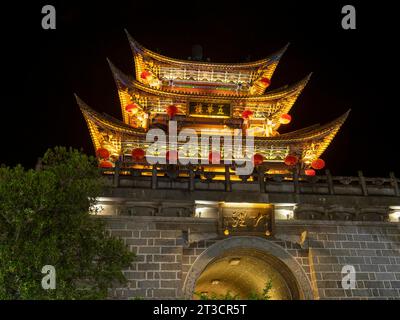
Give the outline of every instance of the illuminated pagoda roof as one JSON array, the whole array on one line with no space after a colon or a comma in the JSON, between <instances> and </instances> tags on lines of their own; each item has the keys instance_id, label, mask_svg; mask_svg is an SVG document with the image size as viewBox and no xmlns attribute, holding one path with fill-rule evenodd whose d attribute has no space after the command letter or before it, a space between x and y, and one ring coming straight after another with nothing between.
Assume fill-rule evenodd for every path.
<instances>
[{"instance_id":1,"label":"illuminated pagoda roof","mask_svg":"<svg viewBox=\"0 0 400 320\"><path fill-rule=\"evenodd\" d=\"M275 53L264 59L252 62L238 63L213 63L209 62L181 60L167 57L154 52L145 48L132 38L128 32L126 31L133 54L134 58L136 75L138 81L151 86L161 88L165 91L180 92L201 92L206 90L210 93L218 95L261 95L269 85L271 79L280 59L286 50L288 45ZM144 76L146 72L151 73L151 82Z\"/></svg>"},{"instance_id":2,"label":"illuminated pagoda roof","mask_svg":"<svg viewBox=\"0 0 400 320\"><path fill-rule=\"evenodd\" d=\"M120 99L123 118L124 122L129 124L131 121L131 114L126 110L126 106L133 102L137 104L144 112L152 114L162 114L166 115L166 106L175 104L178 108L178 115L187 115L198 118L217 118L221 119L228 118L241 118L242 112L246 109L254 110L253 124L265 122L267 118L271 121L273 130L277 131L281 124L279 120L282 115L288 113L310 79L311 74L293 85L278 89L261 96L227 96L223 97L216 95L197 92L193 92L177 93L149 87L134 79L126 75L112 64L108 61L116 82ZM223 105L230 104L232 107L228 114L209 114L206 110L201 114L192 112L190 107L200 102L205 106L210 103L217 105Z\"/></svg>"},{"instance_id":3,"label":"illuminated pagoda roof","mask_svg":"<svg viewBox=\"0 0 400 320\"><path fill-rule=\"evenodd\" d=\"M288 154L294 154L299 155L307 164L320 156L328 146L345 121L350 111L347 112L328 124L311 126L307 128L273 137L257 137L255 140L255 152L262 154L267 161L276 162L282 162ZM114 157L118 157L121 155L130 155L131 150L135 148L141 148L145 149L149 146L145 141L146 132L142 129L134 128L112 117L97 112L91 108L77 96L76 98L79 106L88 125L93 142L96 149L106 147ZM220 136L230 135L232 131L228 130L219 132Z\"/></svg>"},{"instance_id":4,"label":"illuminated pagoda roof","mask_svg":"<svg viewBox=\"0 0 400 320\"><path fill-rule=\"evenodd\" d=\"M278 129L291 121L290 110L310 79L311 74L294 84L273 90L265 91L285 48L265 59L254 62L229 64L179 60L163 56L146 49L138 43L128 34L135 64L135 73L133 77L125 74L108 60L118 91L122 114L122 121L107 115L98 113L77 97L77 101L85 119L96 151L106 150L110 166L114 166L117 160L135 162L134 151L139 149L144 151L149 149L150 143L145 141L150 129L163 129L168 135L169 120L176 121L178 131L186 128L214 136L234 136L237 129L243 130L242 134L250 129L254 132L254 144L253 161L257 155L266 171L286 172L295 168L302 170L321 169L324 160L319 159L331 142L348 116L349 111L326 125L316 125L279 135ZM187 151L186 157L204 158L204 150L199 146L194 150ZM226 157L232 156L222 148L220 150L221 159L232 160ZM183 143L177 143L175 151L184 151ZM143 159L134 165L148 165ZM210 143L206 150L213 150ZM242 160L250 160L248 154ZM98 157L102 162L105 157ZM262 86L258 84L261 78ZM213 163L209 168L215 168Z\"/></svg>"}]
</instances>

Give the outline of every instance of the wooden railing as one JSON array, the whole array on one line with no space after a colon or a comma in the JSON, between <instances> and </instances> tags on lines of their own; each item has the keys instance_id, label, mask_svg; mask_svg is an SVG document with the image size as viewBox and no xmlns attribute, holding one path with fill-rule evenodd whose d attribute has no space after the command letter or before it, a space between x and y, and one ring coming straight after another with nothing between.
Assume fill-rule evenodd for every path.
<instances>
[{"instance_id":1,"label":"wooden railing","mask_svg":"<svg viewBox=\"0 0 400 320\"><path fill-rule=\"evenodd\" d=\"M388 178L373 178L365 177L360 170L357 176L332 176L327 169L324 175L318 175L313 177L294 174L279 175L267 174L256 170L250 176L235 176L228 165L223 172L208 172L193 166L157 166L147 169L132 169L126 164L118 164L115 168L101 170L104 175L109 178L111 184L115 187L124 187L148 189L170 189L196 191L221 191L225 192L240 191L249 191L267 193L323 194L334 195L387 196L400 197L400 180L391 172Z\"/></svg>"}]
</instances>

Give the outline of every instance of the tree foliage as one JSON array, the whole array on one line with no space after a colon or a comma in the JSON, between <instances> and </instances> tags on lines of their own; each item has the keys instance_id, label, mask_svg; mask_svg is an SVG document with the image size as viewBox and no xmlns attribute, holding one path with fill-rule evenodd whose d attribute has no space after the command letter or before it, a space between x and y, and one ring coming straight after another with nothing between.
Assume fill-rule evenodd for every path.
<instances>
[{"instance_id":1,"label":"tree foliage","mask_svg":"<svg viewBox=\"0 0 400 320\"><path fill-rule=\"evenodd\" d=\"M104 221L90 214L89 209L95 208L96 199L101 193L104 183L93 157L89 157L76 150L59 147L47 151L43 158L41 167L34 170L25 170L21 165L14 168L0 167L0 299L102 299L107 297L107 289L117 282L126 282L121 270L130 265L134 257L120 240L112 237L106 231ZM56 270L56 290L43 290L41 283L44 276L41 272L43 265L53 265Z\"/></svg>"}]
</instances>

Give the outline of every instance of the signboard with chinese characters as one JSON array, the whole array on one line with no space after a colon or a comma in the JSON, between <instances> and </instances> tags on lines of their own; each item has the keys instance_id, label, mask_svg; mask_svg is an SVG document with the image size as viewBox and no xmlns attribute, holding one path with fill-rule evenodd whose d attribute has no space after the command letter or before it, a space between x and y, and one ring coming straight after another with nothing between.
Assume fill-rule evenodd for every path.
<instances>
[{"instance_id":1,"label":"signboard with chinese characters","mask_svg":"<svg viewBox=\"0 0 400 320\"><path fill-rule=\"evenodd\" d=\"M230 104L222 103L211 103L193 102L189 102L189 116L202 117L212 117L229 118L231 115L231 106Z\"/></svg>"},{"instance_id":2,"label":"signboard with chinese characters","mask_svg":"<svg viewBox=\"0 0 400 320\"><path fill-rule=\"evenodd\" d=\"M272 236L274 232L274 226L275 222L274 217L274 206L270 204L234 203L224 203L222 206L222 213L220 230L225 236L232 235L249 235Z\"/></svg>"}]
</instances>

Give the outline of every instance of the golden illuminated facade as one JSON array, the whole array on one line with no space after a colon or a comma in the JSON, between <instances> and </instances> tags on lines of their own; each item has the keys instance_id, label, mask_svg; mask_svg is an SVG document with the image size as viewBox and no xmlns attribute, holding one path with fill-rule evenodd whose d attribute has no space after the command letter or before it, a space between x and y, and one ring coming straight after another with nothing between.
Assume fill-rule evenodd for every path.
<instances>
[{"instance_id":1,"label":"golden illuminated facade","mask_svg":"<svg viewBox=\"0 0 400 320\"><path fill-rule=\"evenodd\" d=\"M330 123L322 126L317 125L279 135L279 127L291 121L290 110L309 80L310 75L296 83L276 90L268 90L273 74L286 47L267 58L254 62L229 64L173 59L153 52L140 45L128 33L128 38L132 49L135 66L134 78L126 75L109 62L118 90L121 106L123 122L96 112L77 97L77 100L89 128L92 140L98 155L101 149L106 156L98 156L111 167L119 160L127 165L145 167L149 164L141 158L135 162L135 150L148 150L149 144L146 140L146 135L150 129L159 128L166 130L170 119L176 121L178 130L190 129L224 137L233 134L235 129L242 129L243 134L251 128L254 133L254 154L245 156L244 160L251 160L267 172L285 172L296 167L302 174L323 168L323 161L319 158L328 146L348 116L348 112ZM215 164L205 167L212 171L217 171L222 168L227 156L222 147L219 151L222 165ZM185 157L201 157L202 151L199 146L196 150L188 150ZM174 148L179 151L183 146L183 142L179 142ZM214 151L210 145L209 150Z\"/></svg>"}]
</instances>

